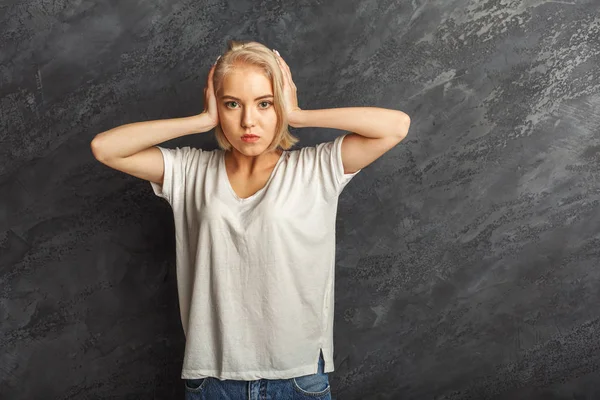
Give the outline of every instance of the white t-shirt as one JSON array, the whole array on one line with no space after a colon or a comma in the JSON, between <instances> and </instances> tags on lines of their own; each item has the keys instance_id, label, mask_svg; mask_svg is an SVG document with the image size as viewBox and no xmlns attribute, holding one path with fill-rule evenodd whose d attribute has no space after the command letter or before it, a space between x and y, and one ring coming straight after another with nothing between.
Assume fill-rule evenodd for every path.
<instances>
[{"instance_id":1,"label":"white t-shirt","mask_svg":"<svg viewBox=\"0 0 600 400\"><path fill-rule=\"evenodd\" d=\"M206 151L188 147L170 149L159 147L163 155L165 169L163 186L150 182L156 195L167 200L173 209L176 240L176 262L179 304L186 341L181 379L195 379L209 376L221 379L247 380L268 379L284 379L316 373L321 349L325 363L324 372L334 372L333 353L335 231L338 197L345 186L360 170L352 174L344 174L341 156L341 145L345 134L332 141L291 151L284 151L273 170L267 184L252 196L242 199L234 192L226 173L223 150Z\"/></svg>"}]
</instances>

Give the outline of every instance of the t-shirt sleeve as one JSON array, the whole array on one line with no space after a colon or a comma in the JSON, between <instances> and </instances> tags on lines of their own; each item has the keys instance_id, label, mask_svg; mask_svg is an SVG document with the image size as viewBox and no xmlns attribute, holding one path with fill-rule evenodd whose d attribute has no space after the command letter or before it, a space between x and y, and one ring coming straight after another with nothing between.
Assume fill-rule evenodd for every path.
<instances>
[{"instance_id":1,"label":"t-shirt sleeve","mask_svg":"<svg viewBox=\"0 0 600 400\"><path fill-rule=\"evenodd\" d=\"M344 169L342 161L341 147L343 139L349 134L344 134L329 142L322 143L316 146L316 153L318 169L325 191L327 197L339 196L345 187L353 177L357 175L362 169L350 174L344 174Z\"/></svg>"},{"instance_id":2,"label":"t-shirt sleeve","mask_svg":"<svg viewBox=\"0 0 600 400\"><path fill-rule=\"evenodd\" d=\"M164 176L162 186L154 182L150 182L152 188L155 195L168 201L172 206L175 193L184 193L186 181L186 177L189 170L189 165L193 157L193 151L199 149L193 149L188 146L181 148L170 149L158 146L155 146L162 152L164 167Z\"/></svg>"}]
</instances>

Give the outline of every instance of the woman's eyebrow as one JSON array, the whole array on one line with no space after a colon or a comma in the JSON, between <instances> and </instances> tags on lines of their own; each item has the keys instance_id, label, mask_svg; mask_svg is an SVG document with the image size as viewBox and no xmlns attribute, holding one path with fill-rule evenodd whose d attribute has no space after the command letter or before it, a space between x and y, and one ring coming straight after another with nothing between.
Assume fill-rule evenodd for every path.
<instances>
[{"instance_id":1,"label":"woman's eyebrow","mask_svg":"<svg viewBox=\"0 0 600 400\"><path fill-rule=\"evenodd\" d=\"M224 95L220 98L224 99L225 98L230 98L239 101L241 101L242 100L233 96L228 95ZM264 95L259 97L258 97L254 100L258 100L260 99L274 97L273 95Z\"/></svg>"}]
</instances>

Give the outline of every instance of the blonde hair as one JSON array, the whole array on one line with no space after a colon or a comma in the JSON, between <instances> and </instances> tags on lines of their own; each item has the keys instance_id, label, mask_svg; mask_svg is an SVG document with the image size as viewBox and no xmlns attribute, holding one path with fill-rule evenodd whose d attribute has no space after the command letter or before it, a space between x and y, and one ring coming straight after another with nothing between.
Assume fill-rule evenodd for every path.
<instances>
[{"instance_id":1,"label":"blonde hair","mask_svg":"<svg viewBox=\"0 0 600 400\"><path fill-rule=\"evenodd\" d=\"M217 99L220 94L225 76L232 71L235 67L245 65L259 67L272 84L274 97L273 104L277 117L277 122L273 141L265 151L273 151L279 147L285 150L289 149L300 140L288 131L288 121L285 114L283 102L283 74L272 50L260 43L253 41L244 41L228 40L228 49L217 62L213 76L213 85ZM223 132L220 123L215 128L215 136L219 147L228 152L232 147Z\"/></svg>"}]
</instances>

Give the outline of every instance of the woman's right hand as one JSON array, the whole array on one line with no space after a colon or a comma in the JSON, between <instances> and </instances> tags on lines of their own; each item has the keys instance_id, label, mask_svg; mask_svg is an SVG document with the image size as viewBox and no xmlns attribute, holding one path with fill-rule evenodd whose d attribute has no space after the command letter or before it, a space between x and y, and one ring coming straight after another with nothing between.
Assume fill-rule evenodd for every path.
<instances>
[{"instance_id":1,"label":"woman's right hand","mask_svg":"<svg viewBox=\"0 0 600 400\"><path fill-rule=\"evenodd\" d=\"M214 90L213 81L213 77L216 64L214 64L211 68L208 75L207 81L207 85L204 89L204 107L203 114L206 114L214 125L213 127L219 124L219 118L218 114L216 96Z\"/></svg>"}]
</instances>

